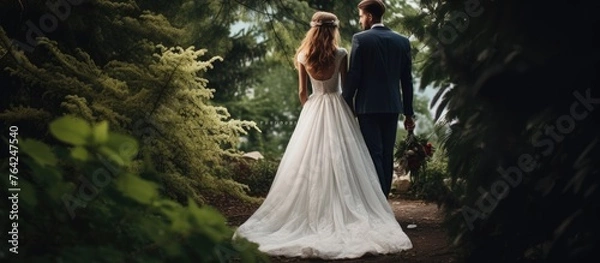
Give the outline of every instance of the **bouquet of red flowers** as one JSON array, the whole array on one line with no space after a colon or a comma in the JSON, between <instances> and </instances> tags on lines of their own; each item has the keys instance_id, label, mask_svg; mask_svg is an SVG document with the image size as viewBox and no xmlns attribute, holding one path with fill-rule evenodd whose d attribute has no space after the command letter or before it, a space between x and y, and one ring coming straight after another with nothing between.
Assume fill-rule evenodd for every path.
<instances>
[{"instance_id":1,"label":"bouquet of red flowers","mask_svg":"<svg viewBox=\"0 0 600 263\"><path fill-rule=\"evenodd\" d=\"M412 175L416 175L416 173L420 168L425 167L427 161L432 157L435 150L432 144L425 139L415 135L411 131L403 141L399 142L395 154L395 158L399 164L399 168L405 172L410 171Z\"/></svg>"}]
</instances>

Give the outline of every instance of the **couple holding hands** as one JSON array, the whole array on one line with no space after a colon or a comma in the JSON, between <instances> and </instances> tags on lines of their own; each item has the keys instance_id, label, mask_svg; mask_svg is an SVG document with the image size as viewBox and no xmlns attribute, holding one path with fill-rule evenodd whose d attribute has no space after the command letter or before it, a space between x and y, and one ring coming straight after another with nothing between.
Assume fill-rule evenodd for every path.
<instances>
[{"instance_id":1,"label":"couple holding hands","mask_svg":"<svg viewBox=\"0 0 600 263\"><path fill-rule=\"evenodd\" d=\"M389 254L411 249L412 243L396 220L387 198L390 191L393 171L393 154L399 115L404 114L404 127L410 131L415 127L412 108L413 94L411 48L407 38L384 26L382 22L385 6L381 0L364 0L357 4L362 31L353 36L351 54L339 46L338 18L332 13L318 12L313 15L310 28L297 51L295 59L299 80L299 97L303 107L268 194L262 204L252 216L236 230L234 237L243 237L259 245L259 250L274 256L332 259L357 258L367 254ZM312 94L308 95L308 80L312 87Z\"/></svg>"}]
</instances>

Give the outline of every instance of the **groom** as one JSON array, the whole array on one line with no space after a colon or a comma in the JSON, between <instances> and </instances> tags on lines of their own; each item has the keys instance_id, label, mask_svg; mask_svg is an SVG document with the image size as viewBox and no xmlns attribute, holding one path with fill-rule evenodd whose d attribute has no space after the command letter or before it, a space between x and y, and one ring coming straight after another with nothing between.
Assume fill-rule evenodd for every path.
<instances>
[{"instance_id":1,"label":"groom","mask_svg":"<svg viewBox=\"0 0 600 263\"><path fill-rule=\"evenodd\" d=\"M412 66L409 39L389 29L382 24L382 17L385 11L385 4L380 0L363 0L358 4L360 25L364 31L358 33L353 36L349 67L345 86L343 90L343 97L357 115L360 127L376 169L384 195L388 197L391 187L393 172L393 155L399 114L404 113L404 127L411 132L415 126L413 118L413 87L411 70Z\"/></svg>"}]
</instances>

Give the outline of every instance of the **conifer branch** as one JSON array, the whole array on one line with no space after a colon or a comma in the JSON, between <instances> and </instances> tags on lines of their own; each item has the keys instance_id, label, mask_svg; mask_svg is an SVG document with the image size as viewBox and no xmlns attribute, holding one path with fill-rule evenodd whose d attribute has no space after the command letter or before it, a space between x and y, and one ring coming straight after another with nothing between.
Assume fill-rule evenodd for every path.
<instances>
[{"instance_id":1,"label":"conifer branch","mask_svg":"<svg viewBox=\"0 0 600 263\"><path fill-rule=\"evenodd\" d=\"M275 28L272 15L269 15L269 24L274 33L276 39L279 44L282 48L283 52L285 55L285 57L289 64L293 66L293 62L290 60L290 56L291 57L285 44L278 34L276 29Z\"/></svg>"},{"instance_id":2,"label":"conifer branch","mask_svg":"<svg viewBox=\"0 0 600 263\"><path fill-rule=\"evenodd\" d=\"M15 66L24 70L28 73L29 73L31 77L37 79L41 82L44 82L44 78L43 80L39 75L30 68L26 66L24 66L21 60L15 56L13 48L13 46L10 42L7 36L5 31L0 26L0 40L1 40L0 44L7 50L7 54L10 53L10 57L12 57L15 62Z\"/></svg>"},{"instance_id":3,"label":"conifer branch","mask_svg":"<svg viewBox=\"0 0 600 263\"><path fill-rule=\"evenodd\" d=\"M149 115L152 115L156 110L159 106L159 103L161 99L166 93L169 84L172 80L176 71L177 71L179 67L183 61L183 58L181 58L178 63L173 69L169 75L165 83L159 92L159 93L154 103L152 110L151 110Z\"/></svg>"},{"instance_id":4,"label":"conifer branch","mask_svg":"<svg viewBox=\"0 0 600 263\"><path fill-rule=\"evenodd\" d=\"M7 50L2 56L1 58L0 56L0 63L4 58L4 56L5 58L7 54L8 56L9 51Z\"/></svg>"},{"instance_id":5,"label":"conifer branch","mask_svg":"<svg viewBox=\"0 0 600 263\"><path fill-rule=\"evenodd\" d=\"M8 43L7 42L8 39L4 30L0 26L0 43L5 50L6 48L6 53L1 57L3 58L8 54L10 53L11 57L17 62L19 61L14 55L12 51L12 44ZM0 57L0 61L2 60Z\"/></svg>"}]
</instances>

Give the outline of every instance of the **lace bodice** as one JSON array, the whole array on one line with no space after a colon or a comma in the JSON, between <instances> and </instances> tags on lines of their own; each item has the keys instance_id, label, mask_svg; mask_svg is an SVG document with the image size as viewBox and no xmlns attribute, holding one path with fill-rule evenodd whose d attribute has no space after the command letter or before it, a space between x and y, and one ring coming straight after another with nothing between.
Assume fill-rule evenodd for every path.
<instances>
[{"instance_id":1,"label":"lace bodice","mask_svg":"<svg viewBox=\"0 0 600 263\"><path fill-rule=\"evenodd\" d=\"M319 80L315 79L308 73L311 82L313 94L337 93L341 93L341 87L340 83L341 79L339 70L341 61L347 54L346 49L342 48L338 48L336 53L335 64L335 68L334 72L330 78L326 80ZM304 64L305 61L303 55L297 59L300 63Z\"/></svg>"}]
</instances>

